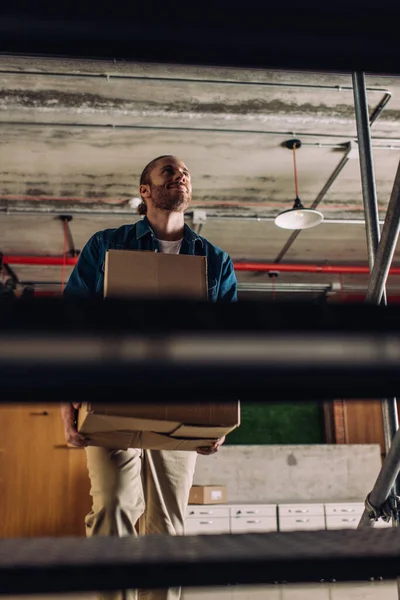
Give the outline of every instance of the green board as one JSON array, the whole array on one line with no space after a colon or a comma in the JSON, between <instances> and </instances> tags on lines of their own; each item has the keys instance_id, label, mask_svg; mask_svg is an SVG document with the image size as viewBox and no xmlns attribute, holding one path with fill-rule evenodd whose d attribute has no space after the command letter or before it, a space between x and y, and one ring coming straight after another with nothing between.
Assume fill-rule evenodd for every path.
<instances>
[{"instance_id":1,"label":"green board","mask_svg":"<svg viewBox=\"0 0 400 600\"><path fill-rule=\"evenodd\" d=\"M235 445L246 445L253 444L257 445L270 444L320 444L325 442L322 404L318 402L284 403L275 404L269 403L254 403L241 402L241 426L227 436L226 444Z\"/></svg>"}]
</instances>

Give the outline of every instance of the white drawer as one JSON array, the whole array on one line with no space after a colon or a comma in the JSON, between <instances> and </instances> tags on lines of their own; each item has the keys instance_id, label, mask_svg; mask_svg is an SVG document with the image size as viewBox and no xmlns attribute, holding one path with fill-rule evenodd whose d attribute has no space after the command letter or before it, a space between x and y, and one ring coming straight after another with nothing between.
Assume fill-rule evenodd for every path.
<instances>
[{"instance_id":1,"label":"white drawer","mask_svg":"<svg viewBox=\"0 0 400 600\"><path fill-rule=\"evenodd\" d=\"M325 530L325 516L314 516L298 515L296 516L290 516L280 517L279 522L279 530L282 531L313 530Z\"/></svg>"},{"instance_id":2,"label":"white drawer","mask_svg":"<svg viewBox=\"0 0 400 600\"><path fill-rule=\"evenodd\" d=\"M339 516L326 515L326 527L328 530L341 529L356 529L360 521L361 515L357 515Z\"/></svg>"},{"instance_id":3,"label":"white drawer","mask_svg":"<svg viewBox=\"0 0 400 600\"><path fill-rule=\"evenodd\" d=\"M324 504L280 504L279 507L279 515L282 516L304 515L317 516L324 516Z\"/></svg>"},{"instance_id":4,"label":"white drawer","mask_svg":"<svg viewBox=\"0 0 400 600\"><path fill-rule=\"evenodd\" d=\"M360 515L338 516L326 516L326 526L328 530L339 529L357 528L359 521L360 523L361 513ZM391 522L388 523L380 519L380 520L375 523L375 528L384 528L392 526Z\"/></svg>"},{"instance_id":5,"label":"white drawer","mask_svg":"<svg viewBox=\"0 0 400 600\"><path fill-rule=\"evenodd\" d=\"M190 518L185 521L185 531L186 535L211 534L230 533L230 523L229 518L213 518L206 517L202 518Z\"/></svg>"},{"instance_id":6,"label":"white drawer","mask_svg":"<svg viewBox=\"0 0 400 600\"><path fill-rule=\"evenodd\" d=\"M247 516L276 517L276 505L272 504L268 504L246 505L247 504L239 505L230 505L230 513L231 517L242 516Z\"/></svg>"},{"instance_id":7,"label":"white drawer","mask_svg":"<svg viewBox=\"0 0 400 600\"><path fill-rule=\"evenodd\" d=\"M268 532L277 531L277 522L276 517L259 517L236 517L232 518L230 523L231 527L231 533L258 532Z\"/></svg>"},{"instance_id":8,"label":"white drawer","mask_svg":"<svg viewBox=\"0 0 400 600\"><path fill-rule=\"evenodd\" d=\"M216 517L220 518L224 517L229 518L229 506L221 506L199 505L188 505L186 512L186 518L188 519L206 517Z\"/></svg>"},{"instance_id":9,"label":"white drawer","mask_svg":"<svg viewBox=\"0 0 400 600\"><path fill-rule=\"evenodd\" d=\"M364 503L360 502L361 503L331 503L325 504L325 514L334 516L335 515L359 515L361 516L364 510Z\"/></svg>"}]
</instances>

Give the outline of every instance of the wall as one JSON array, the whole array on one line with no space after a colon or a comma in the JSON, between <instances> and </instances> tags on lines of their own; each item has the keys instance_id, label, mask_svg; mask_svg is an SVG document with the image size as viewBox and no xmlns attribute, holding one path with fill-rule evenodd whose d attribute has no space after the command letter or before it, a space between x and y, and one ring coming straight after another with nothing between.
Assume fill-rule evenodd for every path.
<instances>
[{"instance_id":1,"label":"wall","mask_svg":"<svg viewBox=\"0 0 400 600\"><path fill-rule=\"evenodd\" d=\"M380 449L377 445L331 445L239 446L223 446L219 453L209 457L199 456L194 479L195 484L226 484L228 488L228 502L272 502L343 501L363 501L373 485L381 465Z\"/></svg>"},{"instance_id":2,"label":"wall","mask_svg":"<svg viewBox=\"0 0 400 600\"><path fill-rule=\"evenodd\" d=\"M277 403L269 402L265 403L261 402L255 403L241 401L241 425L227 437L227 445L272 444L320 444L326 442L324 429L323 406L322 402L281 402Z\"/></svg>"}]
</instances>

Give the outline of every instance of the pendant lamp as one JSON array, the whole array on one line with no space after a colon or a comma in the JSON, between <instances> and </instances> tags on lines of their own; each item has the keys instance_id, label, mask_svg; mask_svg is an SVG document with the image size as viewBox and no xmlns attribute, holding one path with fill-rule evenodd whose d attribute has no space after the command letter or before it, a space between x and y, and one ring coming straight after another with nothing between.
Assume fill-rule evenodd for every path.
<instances>
[{"instance_id":1,"label":"pendant lamp","mask_svg":"<svg viewBox=\"0 0 400 600\"><path fill-rule=\"evenodd\" d=\"M314 227L320 224L324 218L322 213L317 210L304 207L299 197L298 186L298 180L296 158L296 150L301 147L301 141L297 139L287 140L284 146L293 151L294 173L296 197L294 203L293 208L282 212L275 218L275 224L279 227L291 230L300 230Z\"/></svg>"}]
</instances>

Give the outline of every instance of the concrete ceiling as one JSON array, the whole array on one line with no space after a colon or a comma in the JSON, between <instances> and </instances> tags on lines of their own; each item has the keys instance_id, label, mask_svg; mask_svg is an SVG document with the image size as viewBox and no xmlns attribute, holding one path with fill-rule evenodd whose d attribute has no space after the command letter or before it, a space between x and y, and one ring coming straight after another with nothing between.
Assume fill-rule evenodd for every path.
<instances>
[{"instance_id":1,"label":"concrete ceiling","mask_svg":"<svg viewBox=\"0 0 400 600\"><path fill-rule=\"evenodd\" d=\"M357 137L350 74L303 73L80 60L30 58L4 56L0 58L0 122L2 143L0 149L0 251L5 254L62 255L63 237L59 214L72 214L71 230L76 248L80 250L93 232L138 219L128 201L138 195L138 179L145 164L157 155L168 153L179 155L191 170L193 185L193 209L205 210L208 217L201 234L228 251L235 261L274 261L291 233L274 226L273 219L281 210L291 208L295 196L292 153L282 145L293 136L303 141L297 155L300 195L305 207L311 205L344 155L348 143ZM350 159L319 205L326 219L321 226L301 233L281 262L295 263L367 265L366 239L363 218L359 164L357 156ZM391 97L371 128L380 219L384 218L400 155L400 78L367 76L370 115L391 93ZM283 287L290 284L330 285L365 287L367 277L284 273L272 281L267 274L238 273L239 283ZM20 281L61 281L61 267L13 266ZM393 294L400 285L400 278L393 276L389 281ZM394 260L400 265L400 250Z\"/></svg>"}]
</instances>

